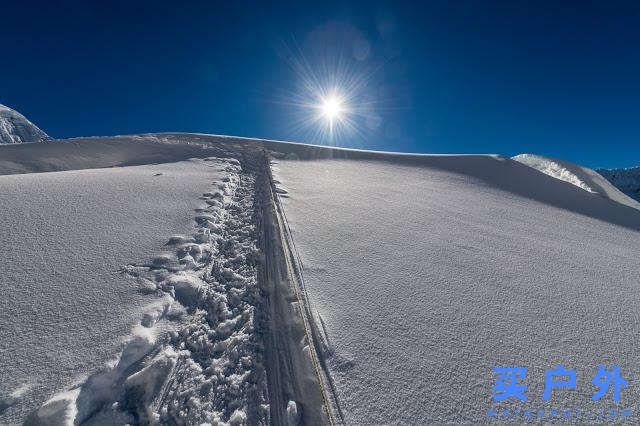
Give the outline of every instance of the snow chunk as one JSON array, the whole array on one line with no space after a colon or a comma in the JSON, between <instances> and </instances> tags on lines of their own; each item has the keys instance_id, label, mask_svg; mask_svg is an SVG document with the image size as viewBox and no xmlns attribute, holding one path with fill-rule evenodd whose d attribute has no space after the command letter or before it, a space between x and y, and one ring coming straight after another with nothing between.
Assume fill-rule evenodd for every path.
<instances>
[{"instance_id":1,"label":"snow chunk","mask_svg":"<svg viewBox=\"0 0 640 426\"><path fill-rule=\"evenodd\" d=\"M198 300L198 295L202 282L198 277L184 272L179 272L168 277L167 284L173 286L176 299L185 306L191 306L196 304Z\"/></svg>"},{"instance_id":2,"label":"snow chunk","mask_svg":"<svg viewBox=\"0 0 640 426\"><path fill-rule=\"evenodd\" d=\"M287 422L288 426L297 426L299 423L300 419L300 415L298 411L297 405L295 401L289 401L287 405Z\"/></svg>"},{"instance_id":3,"label":"snow chunk","mask_svg":"<svg viewBox=\"0 0 640 426\"><path fill-rule=\"evenodd\" d=\"M75 389L67 392L59 393L47 401L35 412L30 415L25 423L29 424L58 425L73 426L77 413L76 401L80 393L80 388Z\"/></svg>"},{"instance_id":4,"label":"snow chunk","mask_svg":"<svg viewBox=\"0 0 640 426\"><path fill-rule=\"evenodd\" d=\"M236 409L229 419L229 424L232 426L236 426L244 424L246 424L247 416L244 410L240 409Z\"/></svg>"}]
</instances>

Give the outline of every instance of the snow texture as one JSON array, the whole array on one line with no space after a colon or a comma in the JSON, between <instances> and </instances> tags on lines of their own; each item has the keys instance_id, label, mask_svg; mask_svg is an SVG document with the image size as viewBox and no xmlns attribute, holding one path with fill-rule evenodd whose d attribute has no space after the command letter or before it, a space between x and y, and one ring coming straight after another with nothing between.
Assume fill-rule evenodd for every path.
<instances>
[{"instance_id":1,"label":"snow texture","mask_svg":"<svg viewBox=\"0 0 640 426\"><path fill-rule=\"evenodd\" d=\"M50 138L41 130L21 114L10 108L0 104L0 144L8 144L32 142L41 142Z\"/></svg>"},{"instance_id":2,"label":"snow texture","mask_svg":"<svg viewBox=\"0 0 640 426\"><path fill-rule=\"evenodd\" d=\"M267 424L275 419L282 424L301 424L319 405L314 376L296 352L318 353L335 419L350 424L485 423L488 408L513 406L491 402L495 366L528 366L529 393L536 408L593 407L591 379L598 365L618 365L629 386L622 391L621 408L640 409L640 378L637 255L640 245L640 212L611 195L610 186L556 161L597 193L590 192L507 158L496 156L420 156L349 150L211 135L166 133L0 146L0 175L0 182L1 222L0 245L4 263L1 284L0 320L8 332L0 336L0 423L165 424ZM265 218L264 172L249 154L273 150L280 215ZM561 365L579 371L578 390L555 393L551 402L541 401L545 369ZM292 311L312 313L312 346L306 346L299 320L287 316ZM295 297L286 290L291 261L290 252L302 291ZM279 388L273 383L284 383L275 410L269 398ZM286 232L287 241L277 241L278 230ZM266 276L271 290L259 287ZM71 169L67 172L18 174Z\"/></svg>"},{"instance_id":3,"label":"snow texture","mask_svg":"<svg viewBox=\"0 0 640 426\"><path fill-rule=\"evenodd\" d=\"M289 160L286 151L274 167L283 194L281 198L304 269L308 298L325 333L327 362L346 424L475 424L487 422L487 409L500 407L568 408L587 410L618 408L640 409L640 340L637 308L640 298L637 254L640 250L640 212L545 175L506 158L484 156L426 156L378 155L344 151L334 154L341 159ZM495 366L527 366L528 403L492 402ZM619 365L627 384L618 407L611 399L594 402L592 379L599 365ZM545 370L560 365L578 371L578 388L574 391L555 390L550 401L543 401Z\"/></svg>"},{"instance_id":4,"label":"snow texture","mask_svg":"<svg viewBox=\"0 0 640 426\"><path fill-rule=\"evenodd\" d=\"M141 407L127 407L105 414L94 411L103 402L116 397L114 387L152 395L171 365L183 378L191 380L189 387L194 392L219 392L216 377L235 389L234 401L217 401L221 414L237 405L236 419L243 416L243 388L252 365L251 351L242 348L253 345L251 330L252 308L243 300L255 285L254 271L242 260L255 254L249 225L224 230L223 221L237 221L252 210L247 206L232 204L238 182L238 162L233 159L211 159L159 165L7 176L0 176L1 232L3 265L0 283L4 295L0 304L0 315L3 326L0 359L3 367L0 371L0 423L16 423L59 390L70 389L78 400L69 402L68 392L47 402L31 419L41 421L68 416L127 419ZM217 259L217 290L201 289L201 263L212 259L213 249L225 251ZM190 372L202 368L186 353L215 353L216 364L211 363L208 384ZM176 323L172 343L160 346L156 339L164 327L155 323L166 316ZM198 309L202 298L218 298L215 311L205 312ZM231 213L221 206L228 202L239 218L227 218ZM167 393L183 391L184 382L179 381ZM128 377L134 365L146 356L135 375ZM194 211L198 221L196 233L192 231ZM172 413L170 397L164 411ZM157 252L169 241L163 254ZM173 303L175 297L183 306ZM121 347L123 353L114 359Z\"/></svg>"},{"instance_id":5,"label":"snow texture","mask_svg":"<svg viewBox=\"0 0 640 426\"><path fill-rule=\"evenodd\" d=\"M175 247L175 259L147 267L130 269L130 274L155 282L159 290L170 293L187 311L189 318L185 325L172 334L165 346L178 353L168 380L162 389L134 392L138 413L149 412L149 420L159 421L164 424L266 424L267 414L258 407L266 401L266 382L261 360L260 345L256 324L256 311L262 302L257 280L257 266L259 259L256 230L253 222L254 178L250 173L244 173L237 159L217 161L229 175L215 184L214 189L201 195L205 205L196 212L196 231L187 243L174 237L168 242ZM147 379L140 379L141 384L149 383ZM146 396L140 401L139 393Z\"/></svg>"},{"instance_id":6,"label":"snow texture","mask_svg":"<svg viewBox=\"0 0 640 426\"><path fill-rule=\"evenodd\" d=\"M599 173L621 191L630 197L640 202L640 167L631 167L633 168L609 169L597 169L598 174Z\"/></svg>"}]
</instances>

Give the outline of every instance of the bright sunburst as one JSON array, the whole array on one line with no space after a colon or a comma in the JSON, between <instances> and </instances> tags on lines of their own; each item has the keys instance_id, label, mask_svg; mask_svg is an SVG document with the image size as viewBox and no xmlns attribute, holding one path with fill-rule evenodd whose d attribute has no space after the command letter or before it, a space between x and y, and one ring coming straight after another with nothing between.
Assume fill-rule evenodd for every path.
<instances>
[{"instance_id":1,"label":"bright sunburst","mask_svg":"<svg viewBox=\"0 0 640 426\"><path fill-rule=\"evenodd\" d=\"M343 101L336 95L332 95L322 100L320 107L322 114L327 120L332 121L335 119L339 119L344 110Z\"/></svg>"},{"instance_id":2,"label":"bright sunburst","mask_svg":"<svg viewBox=\"0 0 640 426\"><path fill-rule=\"evenodd\" d=\"M375 95L368 92L369 81L372 76L373 70L345 59L345 55L338 50L335 55L325 56L321 54L311 61L300 51L283 45L283 55L296 75L297 81L294 90L285 92L278 102L290 106L291 116L289 128L293 138L324 144L337 145L348 140L352 145L355 140L360 140L372 129L376 128L380 120Z\"/></svg>"}]
</instances>

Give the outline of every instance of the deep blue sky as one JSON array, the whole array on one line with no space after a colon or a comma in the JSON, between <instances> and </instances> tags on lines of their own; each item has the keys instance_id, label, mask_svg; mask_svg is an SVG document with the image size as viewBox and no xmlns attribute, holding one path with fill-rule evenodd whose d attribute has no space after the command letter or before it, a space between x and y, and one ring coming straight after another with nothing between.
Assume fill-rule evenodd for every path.
<instances>
[{"instance_id":1,"label":"deep blue sky","mask_svg":"<svg viewBox=\"0 0 640 426\"><path fill-rule=\"evenodd\" d=\"M449 1L404 2L240 2L169 2L164 6L149 2L52 2L4 1L0 29L0 102L19 110L53 137L120 134L157 131L191 131L334 144L363 148L434 153L538 153L594 166L628 166L640 164L640 2L604 2L511 1L499 2ZM317 79L340 83L345 80L361 82L349 106L364 111L352 119L358 131L339 135L332 141L318 139L313 128L300 129L298 121L313 112L292 104L300 101L307 76L293 65L304 61Z\"/></svg>"}]
</instances>

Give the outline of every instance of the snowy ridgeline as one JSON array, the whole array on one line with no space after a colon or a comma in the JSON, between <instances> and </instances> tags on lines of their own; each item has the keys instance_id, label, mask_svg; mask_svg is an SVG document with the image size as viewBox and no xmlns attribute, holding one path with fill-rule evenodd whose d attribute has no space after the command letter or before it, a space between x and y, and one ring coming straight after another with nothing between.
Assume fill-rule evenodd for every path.
<instances>
[{"instance_id":1,"label":"snowy ridgeline","mask_svg":"<svg viewBox=\"0 0 640 426\"><path fill-rule=\"evenodd\" d=\"M589 192L596 193L625 205L640 209L640 203L633 199L640 197L640 168L637 168L637 172L634 177L633 169L628 169L621 171L593 170L573 163L532 154L521 154L511 158L517 161L558 179L568 182Z\"/></svg>"},{"instance_id":2,"label":"snowy ridgeline","mask_svg":"<svg viewBox=\"0 0 640 426\"><path fill-rule=\"evenodd\" d=\"M94 138L0 147L0 174L69 170L75 171L0 176L0 202L11 207L2 211L1 249L8 273L0 275L4 295L0 315L9 332L0 338L0 424L61 419L92 424L114 423L217 424L318 423L318 383L309 367L286 370L316 350L334 420L350 424L483 423L488 409L514 405L491 403L494 366L528 366L530 408L600 407L591 400L591 376L597 365L619 365L629 387L623 390L622 406L638 410L639 393L638 325L634 313L640 298L637 287L640 212L615 199L615 192L590 192L498 155L425 156L376 153L210 135L154 134L124 137ZM295 264L301 266L300 301L287 292L282 267L283 246L273 238L276 222L289 220ZM550 402L541 402L544 370L561 364L579 372L577 390L555 394ZM287 217L265 218L265 163L255 161L264 148L273 151L279 198ZM313 349L306 348L298 320L283 317L308 308L313 317ZM74 169L121 166L82 172Z\"/></svg>"},{"instance_id":3,"label":"snowy ridgeline","mask_svg":"<svg viewBox=\"0 0 640 426\"><path fill-rule=\"evenodd\" d=\"M615 169L597 169L598 174L599 173L624 193L635 200L640 201L640 167L631 167L633 168Z\"/></svg>"},{"instance_id":4,"label":"snowy ridgeline","mask_svg":"<svg viewBox=\"0 0 640 426\"><path fill-rule=\"evenodd\" d=\"M21 114L10 108L0 104L0 144L7 144L31 142L38 142L50 139L46 134Z\"/></svg>"},{"instance_id":5,"label":"snowy ridgeline","mask_svg":"<svg viewBox=\"0 0 640 426\"><path fill-rule=\"evenodd\" d=\"M573 165L573 167L561 163L560 161L532 154L520 154L511 158L529 166L539 170L548 175L570 183L583 189L590 192L596 192L589 183L582 179L578 175L580 172L576 170L581 166Z\"/></svg>"}]
</instances>

